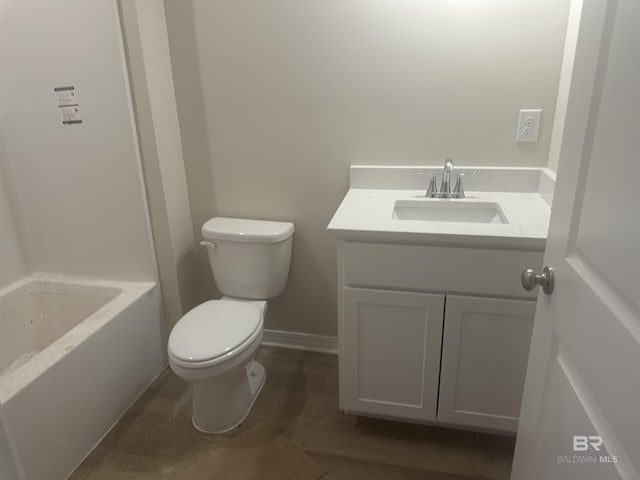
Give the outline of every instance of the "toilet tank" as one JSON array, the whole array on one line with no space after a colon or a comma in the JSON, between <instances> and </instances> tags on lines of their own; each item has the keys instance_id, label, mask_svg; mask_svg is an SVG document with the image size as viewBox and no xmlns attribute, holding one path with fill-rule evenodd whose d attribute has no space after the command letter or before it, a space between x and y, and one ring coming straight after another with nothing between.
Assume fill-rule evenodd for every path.
<instances>
[{"instance_id":1,"label":"toilet tank","mask_svg":"<svg viewBox=\"0 0 640 480\"><path fill-rule=\"evenodd\" d=\"M268 299L279 295L286 286L290 265L294 224L287 222L241 219L235 218L214 217L206 222L202 228L203 243L206 247L215 282L221 294L234 297L252 299Z\"/></svg>"}]
</instances>

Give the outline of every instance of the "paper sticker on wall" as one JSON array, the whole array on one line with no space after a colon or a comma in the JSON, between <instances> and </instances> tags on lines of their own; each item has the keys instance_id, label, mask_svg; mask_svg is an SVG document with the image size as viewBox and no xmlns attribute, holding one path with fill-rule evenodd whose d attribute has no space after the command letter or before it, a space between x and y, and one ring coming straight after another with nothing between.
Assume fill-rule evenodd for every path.
<instances>
[{"instance_id":1,"label":"paper sticker on wall","mask_svg":"<svg viewBox=\"0 0 640 480\"><path fill-rule=\"evenodd\" d=\"M58 87L54 88L54 93L56 94L57 102L63 125L78 124L82 123L76 91L74 86L66 86L64 87Z\"/></svg>"}]
</instances>

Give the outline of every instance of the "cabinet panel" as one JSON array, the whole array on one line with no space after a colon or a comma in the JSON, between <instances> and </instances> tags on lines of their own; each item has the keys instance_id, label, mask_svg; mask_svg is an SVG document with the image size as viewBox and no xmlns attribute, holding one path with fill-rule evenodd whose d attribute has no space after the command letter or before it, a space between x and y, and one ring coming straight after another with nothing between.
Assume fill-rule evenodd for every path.
<instances>
[{"instance_id":1,"label":"cabinet panel","mask_svg":"<svg viewBox=\"0 0 640 480\"><path fill-rule=\"evenodd\" d=\"M542 269L543 252L499 249L486 249L421 245L388 244L349 242L345 242L342 249L345 286L416 290L449 293L467 293L505 297L537 298L537 291L528 292L522 289L519 278L524 268Z\"/></svg>"},{"instance_id":2,"label":"cabinet panel","mask_svg":"<svg viewBox=\"0 0 640 480\"><path fill-rule=\"evenodd\" d=\"M341 364L340 391L341 408L358 412L434 421L436 413L444 301L444 296L418 293L396 292L351 288L344 288L343 340L340 355Z\"/></svg>"},{"instance_id":3,"label":"cabinet panel","mask_svg":"<svg viewBox=\"0 0 640 480\"><path fill-rule=\"evenodd\" d=\"M446 302L438 411L438 420L443 422L516 432L525 377L535 309L535 301L478 298L448 295Z\"/></svg>"}]
</instances>

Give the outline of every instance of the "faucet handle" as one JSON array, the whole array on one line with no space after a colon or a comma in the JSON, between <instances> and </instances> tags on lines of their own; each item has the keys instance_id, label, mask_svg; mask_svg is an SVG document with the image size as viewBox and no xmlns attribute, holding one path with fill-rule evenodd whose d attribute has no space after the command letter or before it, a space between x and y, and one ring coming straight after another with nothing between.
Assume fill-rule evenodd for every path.
<instances>
[{"instance_id":1,"label":"faucet handle","mask_svg":"<svg viewBox=\"0 0 640 480\"><path fill-rule=\"evenodd\" d=\"M474 175L478 172L474 171L461 171L457 175L455 186L452 195L455 198L465 198L465 194L462 181L462 177L465 175Z\"/></svg>"},{"instance_id":2,"label":"faucet handle","mask_svg":"<svg viewBox=\"0 0 640 480\"><path fill-rule=\"evenodd\" d=\"M428 197L433 198L437 196L438 192L436 180L436 175L431 175L430 178L427 190L424 197Z\"/></svg>"}]
</instances>

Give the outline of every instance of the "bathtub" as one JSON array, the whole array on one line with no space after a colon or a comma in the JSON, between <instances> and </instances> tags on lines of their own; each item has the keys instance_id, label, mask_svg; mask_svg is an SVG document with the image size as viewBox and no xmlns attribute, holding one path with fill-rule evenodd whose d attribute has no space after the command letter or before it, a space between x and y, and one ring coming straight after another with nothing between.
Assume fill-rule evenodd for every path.
<instances>
[{"instance_id":1,"label":"bathtub","mask_svg":"<svg viewBox=\"0 0 640 480\"><path fill-rule=\"evenodd\" d=\"M154 282L107 281L55 275L36 274L0 290L0 416L16 468L21 478L31 480L48 480L65 479L103 437L166 365L164 334L161 321L159 292Z\"/></svg>"}]
</instances>

